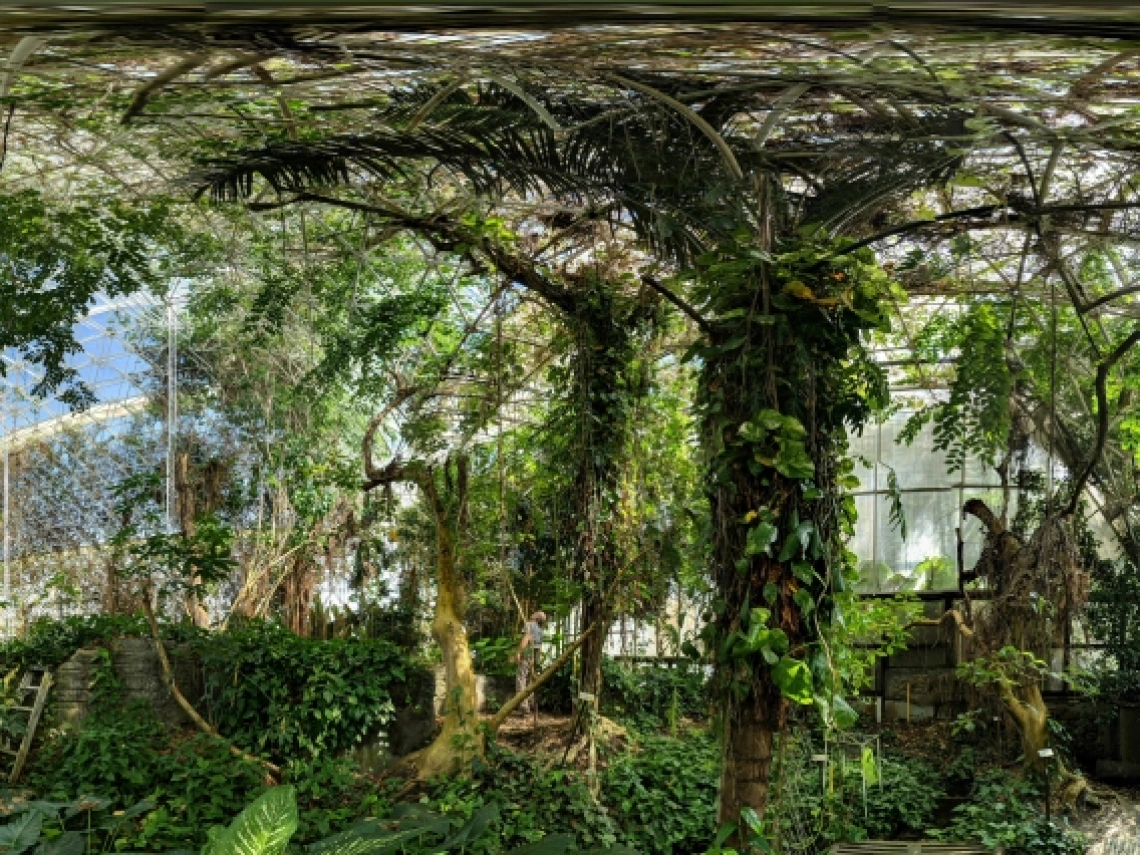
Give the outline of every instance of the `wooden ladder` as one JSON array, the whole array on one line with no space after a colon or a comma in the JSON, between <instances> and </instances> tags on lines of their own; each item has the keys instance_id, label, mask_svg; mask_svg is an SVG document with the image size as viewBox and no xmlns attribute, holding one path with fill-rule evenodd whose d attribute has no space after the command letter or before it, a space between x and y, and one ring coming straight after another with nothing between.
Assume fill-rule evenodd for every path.
<instances>
[{"instance_id":1,"label":"wooden ladder","mask_svg":"<svg viewBox=\"0 0 1140 855\"><path fill-rule=\"evenodd\" d=\"M15 749L10 744L0 745L0 752L15 756L13 767L8 777L8 784L15 784L21 776L46 704L47 697L52 684L52 675L50 670L41 666L30 666L25 672L16 691L17 705L9 709L16 712L28 714L28 721L19 748Z\"/></svg>"}]
</instances>

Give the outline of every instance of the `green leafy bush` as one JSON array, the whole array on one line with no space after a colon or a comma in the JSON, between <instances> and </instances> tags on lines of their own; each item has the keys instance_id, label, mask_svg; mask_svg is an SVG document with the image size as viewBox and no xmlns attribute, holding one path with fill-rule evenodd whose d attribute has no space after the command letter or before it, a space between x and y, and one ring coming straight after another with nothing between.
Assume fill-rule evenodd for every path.
<instances>
[{"instance_id":1,"label":"green leafy bush","mask_svg":"<svg viewBox=\"0 0 1140 855\"><path fill-rule=\"evenodd\" d=\"M33 789L51 799L72 799L87 793L97 793L112 796L118 804L129 804L149 796L166 771L162 754L169 736L145 703L137 702L122 710L96 710L77 731L62 734L47 740L37 754L28 774L28 782Z\"/></svg>"},{"instance_id":2,"label":"green leafy bush","mask_svg":"<svg viewBox=\"0 0 1140 855\"><path fill-rule=\"evenodd\" d=\"M398 647L384 639L356 638L318 640L298 637L276 623L251 620L223 632L207 633L185 622L164 624L161 632L167 642L188 642L203 665L206 689L204 711L221 732L244 748L282 762L337 754L355 746L387 724L393 712L393 692L399 693L409 672L406 656ZM70 658L78 649L122 637L150 637L149 625L144 616L94 616L37 621L25 638L0 645L0 666L7 670L37 664L55 667Z\"/></svg>"},{"instance_id":3,"label":"green leafy bush","mask_svg":"<svg viewBox=\"0 0 1140 855\"><path fill-rule=\"evenodd\" d=\"M708 679L703 669L694 664L684 663L674 667L652 665L628 666L610 659L604 659L601 712L645 732L674 726L683 719L703 720L707 717L709 706ZM545 712L571 712L575 686L572 670L569 664L558 672L538 692L539 707Z\"/></svg>"},{"instance_id":4,"label":"green leafy bush","mask_svg":"<svg viewBox=\"0 0 1140 855\"><path fill-rule=\"evenodd\" d=\"M632 751L617 758L602 774L601 797L618 829L618 838L623 843L654 855L703 851L716 832L717 788L719 777L719 759L715 740L706 734L697 732L680 739L657 737L643 739Z\"/></svg>"},{"instance_id":5,"label":"green leafy bush","mask_svg":"<svg viewBox=\"0 0 1140 855\"><path fill-rule=\"evenodd\" d=\"M151 633L145 615L96 615L68 617L63 619L41 618L30 626L25 637L9 640L0 645L0 669L6 672L16 668L38 665L54 668L66 661L79 649L121 637L149 637ZM161 632L168 641L184 641L204 636L204 632L190 623L165 623Z\"/></svg>"},{"instance_id":6,"label":"green leafy bush","mask_svg":"<svg viewBox=\"0 0 1140 855\"><path fill-rule=\"evenodd\" d=\"M394 708L392 695L405 681L408 671L405 654L391 643L376 639L335 639L320 641L298 637L275 623L254 621L196 639L192 645L202 664L206 689L205 707L220 732L249 751L281 761L335 755L353 747L389 722Z\"/></svg>"},{"instance_id":7,"label":"green leafy bush","mask_svg":"<svg viewBox=\"0 0 1140 855\"><path fill-rule=\"evenodd\" d=\"M661 729L667 727L674 730L682 719L703 720L708 714L710 700L707 675L701 667L690 663L682 663L674 667L647 665L629 667L611 660L605 660L603 664L604 692L602 698L603 712L641 730Z\"/></svg>"},{"instance_id":8,"label":"green leafy bush","mask_svg":"<svg viewBox=\"0 0 1140 855\"><path fill-rule=\"evenodd\" d=\"M890 839L922 833L934 819L939 799L945 795L943 781L935 768L923 761L899 755L877 758L868 746L861 754L832 769L825 794L819 767L800 752L791 752L781 775L782 798L776 804L774 817L781 825L815 829L821 843L872 838Z\"/></svg>"},{"instance_id":9,"label":"green leafy bush","mask_svg":"<svg viewBox=\"0 0 1140 855\"><path fill-rule=\"evenodd\" d=\"M510 637L493 637L479 639L472 644L472 651L474 656L476 670L481 674L499 676L510 676L516 673L517 665L513 659L518 647L518 639Z\"/></svg>"},{"instance_id":10,"label":"green leafy bush","mask_svg":"<svg viewBox=\"0 0 1140 855\"><path fill-rule=\"evenodd\" d=\"M478 852L499 852L553 835L569 835L579 847L611 846L617 839L617 831L606 810L594 798L579 774L563 769L548 770L534 757L491 746L487 754L486 763L479 765L471 779L451 779L439 783L431 793L427 805L447 815L468 819L482 808L493 805L499 813L477 848Z\"/></svg>"},{"instance_id":11,"label":"green leafy bush","mask_svg":"<svg viewBox=\"0 0 1140 855\"><path fill-rule=\"evenodd\" d=\"M854 821L866 828L868 837L893 839L903 832L921 831L930 824L936 812L938 800L945 795L945 789L937 771L926 762L905 758L884 758L882 762L882 781L866 787L865 811L862 816L856 806ZM857 766L848 766L846 785L856 796L862 787L862 775Z\"/></svg>"},{"instance_id":12,"label":"green leafy bush","mask_svg":"<svg viewBox=\"0 0 1140 855\"><path fill-rule=\"evenodd\" d=\"M145 800L151 807L118 832L132 849L158 851L202 845L206 827L231 820L235 809L266 789L265 769L259 764L235 758L221 740L199 733L186 738L169 732L156 720L152 707L138 700L123 707L109 652L103 649L95 664L93 710L79 728L54 732L38 753L29 772L29 783L35 791L54 799L71 800L88 793L97 793L111 804L120 805ZM351 823L375 808L381 801L375 785L356 775L350 761L325 757L289 763L285 780L295 784L301 798L297 842L309 843Z\"/></svg>"},{"instance_id":13,"label":"green leafy bush","mask_svg":"<svg viewBox=\"0 0 1140 855\"><path fill-rule=\"evenodd\" d=\"M992 769L979 774L969 802L955 809L954 819L946 829L931 832L931 836L946 840L975 840L988 847L1002 847L1008 855L1079 855L1085 851L1084 837L1069 827L1064 820L1046 820L1042 813L1043 795L1035 784L1013 776L1001 769Z\"/></svg>"}]
</instances>

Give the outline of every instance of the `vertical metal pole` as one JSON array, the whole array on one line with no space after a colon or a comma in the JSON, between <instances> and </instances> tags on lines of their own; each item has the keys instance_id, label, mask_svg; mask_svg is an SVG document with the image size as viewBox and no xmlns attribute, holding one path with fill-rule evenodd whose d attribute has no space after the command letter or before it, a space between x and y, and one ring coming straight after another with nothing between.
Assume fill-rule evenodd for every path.
<instances>
[{"instance_id":1,"label":"vertical metal pole","mask_svg":"<svg viewBox=\"0 0 1140 855\"><path fill-rule=\"evenodd\" d=\"M168 533L176 532L176 487L175 464L177 421L178 417L177 398L177 321L174 302L173 288L167 295L166 315L168 340L167 373L166 501L166 510Z\"/></svg>"},{"instance_id":2,"label":"vertical metal pole","mask_svg":"<svg viewBox=\"0 0 1140 855\"><path fill-rule=\"evenodd\" d=\"M4 631L6 639L11 637L11 607L10 544L10 496L9 471L11 435L11 421L5 412L4 433L3 479L3 556L4 562L3 585L4 609Z\"/></svg>"}]
</instances>

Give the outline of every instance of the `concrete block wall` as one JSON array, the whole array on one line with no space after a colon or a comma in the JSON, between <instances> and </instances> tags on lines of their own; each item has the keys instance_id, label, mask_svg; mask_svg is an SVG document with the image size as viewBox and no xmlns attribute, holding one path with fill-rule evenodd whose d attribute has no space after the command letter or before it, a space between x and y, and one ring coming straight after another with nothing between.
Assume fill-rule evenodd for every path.
<instances>
[{"instance_id":1,"label":"concrete block wall","mask_svg":"<svg viewBox=\"0 0 1140 855\"><path fill-rule=\"evenodd\" d=\"M152 707L160 721L174 729L192 723L172 697L164 681L159 659L152 640L139 638L123 638L112 641L109 646L115 674L121 685L124 701L142 700ZM100 654L98 648L85 648L78 651L55 671L49 706L57 723L77 724L89 714L93 698L92 683L96 673L96 663ZM203 690L201 673L195 658L187 645L167 644L167 651L179 688L192 704L200 701Z\"/></svg>"},{"instance_id":2,"label":"concrete block wall","mask_svg":"<svg viewBox=\"0 0 1140 855\"><path fill-rule=\"evenodd\" d=\"M907 721L915 722L932 719L950 719L965 709L964 691L955 676L956 652L944 629L939 626L919 626L912 629L908 648L881 661L875 688L882 698L882 718L884 722ZM934 620L940 619L946 610L943 602L925 602L924 617Z\"/></svg>"},{"instance_id":3,"label":"concrete block wall","mask_svg":"<svg viewBox=\"0 0 1140 855\"><path fill-rule=\"evenodd\" d=\"M444 713L446 698L443 668L412 673L406 684L393 692L394 715L384 731L368 736L353 756L366 769L382 769L394 760L426 745L436 732L437 718ZM121 685L124 701L142 700L153 708L160 721L172 728L189 727L192 723L170 694L163 678L160 661L151 639L125 638L115 640L109 645L114 671ZM92 684L100 651L96 648L85 648L78 651L55 671L49 708L56 724L78 725L90 712L93 700ZM204 688L200 665L187 645L168 644L167 649L179 688L200 711ZM514 694L514 678L492 677L477 675L477 706L480 711L496 709Z\"/></svg>"}]
</instances>

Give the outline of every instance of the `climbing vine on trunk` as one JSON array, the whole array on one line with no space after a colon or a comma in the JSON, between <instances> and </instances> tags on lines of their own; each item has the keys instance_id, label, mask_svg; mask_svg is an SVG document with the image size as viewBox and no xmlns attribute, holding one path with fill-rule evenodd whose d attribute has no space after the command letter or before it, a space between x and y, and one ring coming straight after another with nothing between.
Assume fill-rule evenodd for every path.
<instances>
[{"instance_id":1,"label":"climbing vine on trunk","mask_svg":"<svg viewBox=\"0 0 1140 855\"><path fill-rule=\"evenodd\" d=\"M692 352L703 364L697 398L706 468L706 489L712 512L713 569L718 593L702 638L715 668L714 682L720 701L724 755L720 813L722 822L736 822L747 807L762 817L767 804L774 735L786 724L788 702L818 706L826 721L841 723L853 714L839 692L824 637L825 627L836 615L836 596L854 577L853 558L843 544L855 520L854 501L844 492L855 484L846 455L848 432L859 429L887 399L886 380L863 346L867 333L887 327L880 302L892 285L866 249L838 255L841 243L804 234L772 244L770 250L743 242L726 245L700 259L697 287L710 338Z\"/></svg>"},{"instance_id":2,"label":"climbing vine on trunk","mask_svg":"<svg viewBox=\"0 0 1140 855\"><path fill-rule=\"evenodd\" d=\"M571 527L576 576L583 589L581 627L599 625L599 629L582 647L579 690L597 695L601 690L601 670L604 647L614 612L613 598L606 596L618 573L629 560L629 510L623 497L623 478L628 472L633 411L648 391L648 368L643 355L660 309L660 300L651 292L626 288L592 274L582 275L573 313L567 318L575 337L568 378L570 390L559 409L564 432L572 437Z\"/></svg>"}]
</instances>

